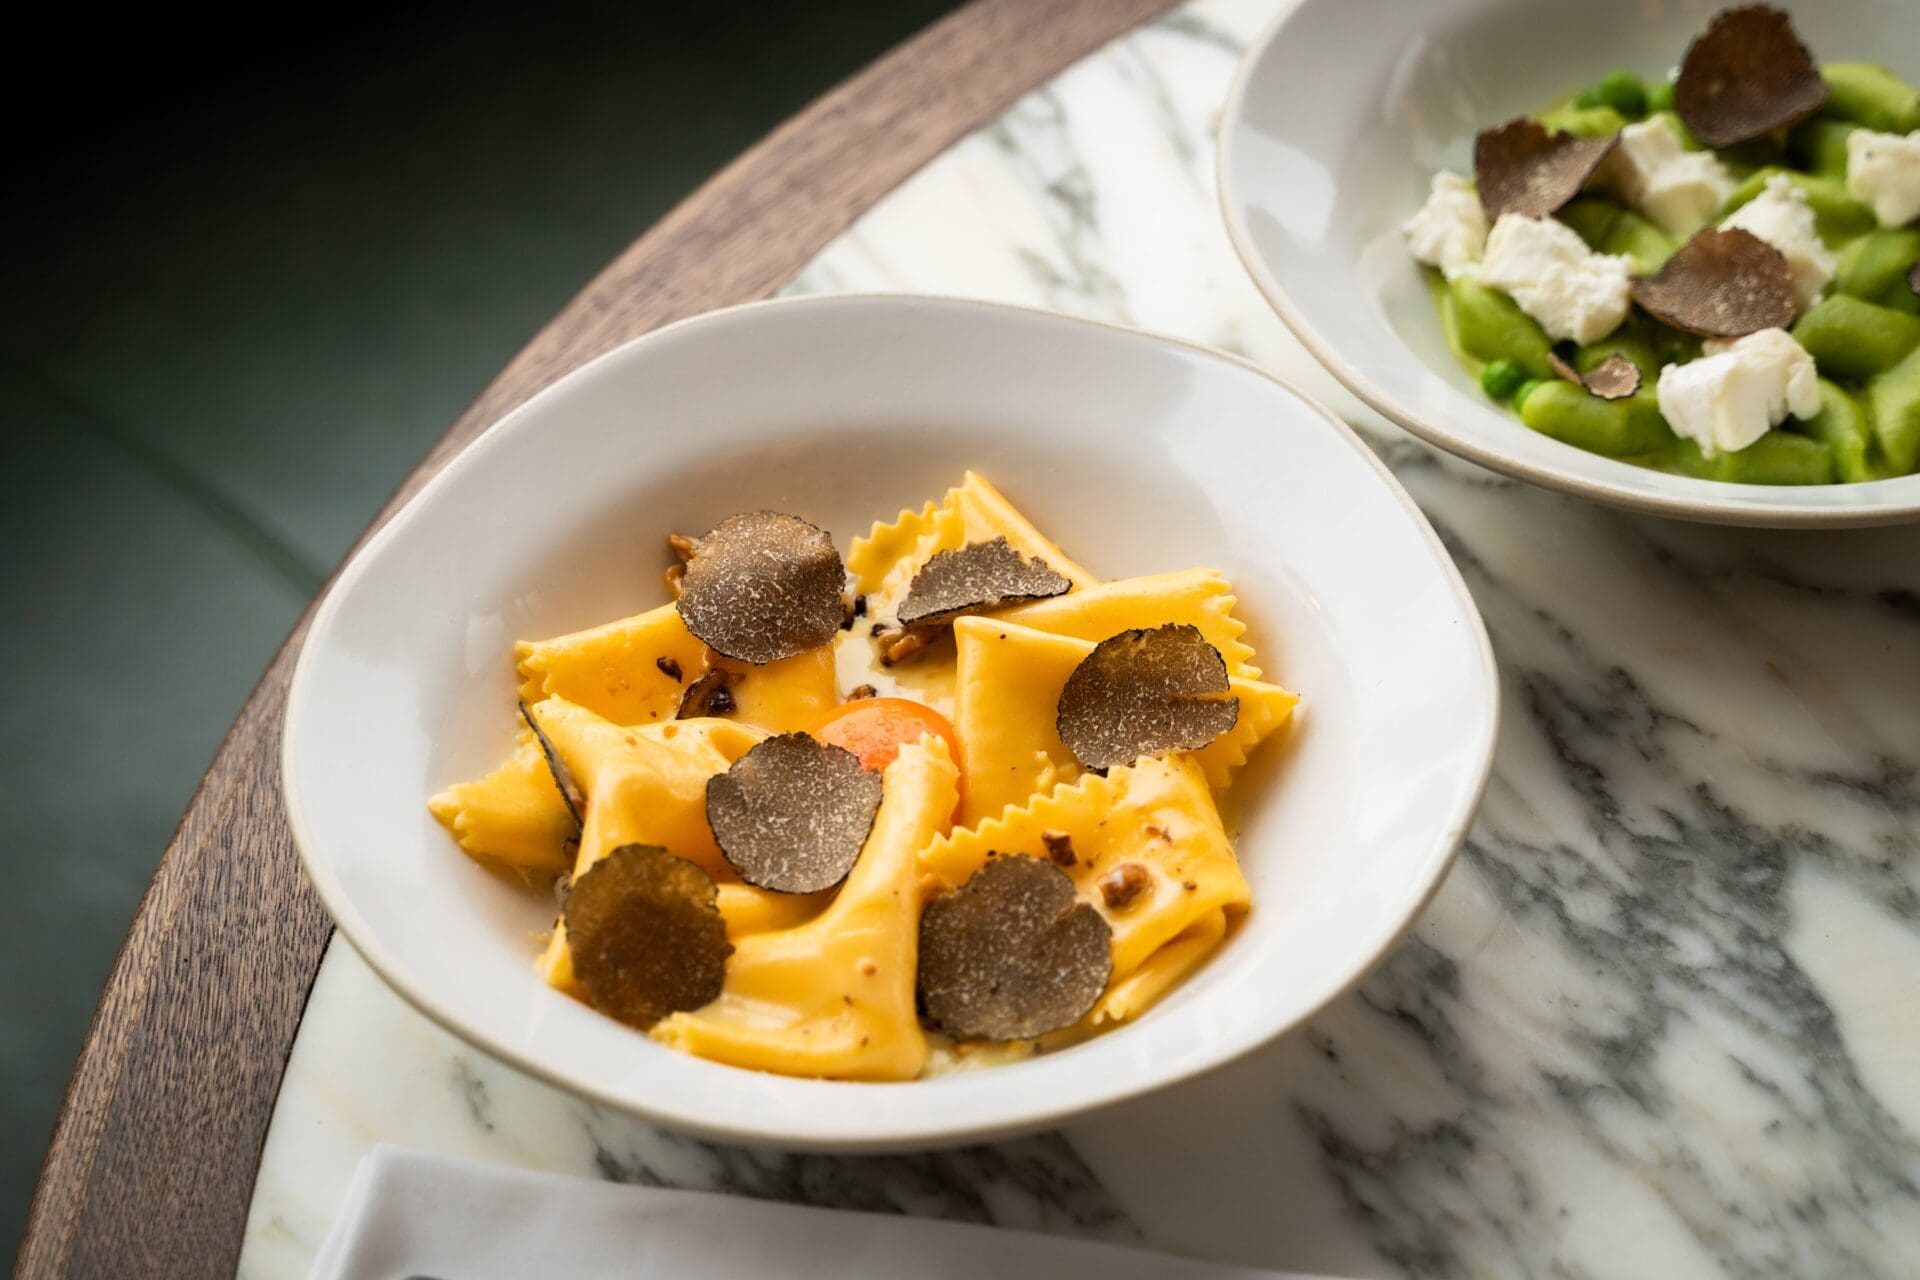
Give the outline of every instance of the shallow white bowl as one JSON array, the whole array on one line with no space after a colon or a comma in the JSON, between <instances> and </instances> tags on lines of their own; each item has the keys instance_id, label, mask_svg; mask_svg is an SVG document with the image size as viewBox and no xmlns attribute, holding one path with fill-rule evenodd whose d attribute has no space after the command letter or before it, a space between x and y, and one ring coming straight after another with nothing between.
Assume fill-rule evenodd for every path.
<instances>
[{"instance_id":1,"label":"shallow white bowl","mask_svg":"<svg viewBox=\"0 0 1920 1280\"><path fill-rule=\"evenodd\" d=\"M1232 241L1255 282L1310 351L1360 398L1404 428L1441 447L1516 478L1626 508L1698 521L1783 527L1885 524L1920 519L1920 475L1860 485L1793 487L1738 485L1667 475L1596 455L1535 433L1485 397L1447 349L1421 270L1407 255L1397 229L1423 202L1431 174L1442 167L1469 173L1475 132L1564 96L1618 66L1664 77L1724 0L1303 0L1276 21L1246 54L1224 110L1218 167L1222 210ZM1920 77L1920 20L1910 0L1811 0L1784 4L1817 59L1873 59Z\"/></svg>"},{"instance_id":2,"label":"shallow white bowl","mask_svg":"<svg viewBox=\"0 0 1920 1280\"><path fill-rule=\"evenodd\" d=\"M1451 563L1402 489L1341 423L1252 366L1171 341L1046 314L935 299L849 297L755 305L699 317L631 343L571 375L492 428L418 495L344 570L316 616L292 682L284 746L285 803L307 870L341 929L389 983L431 1017L492 1054L594 1100L713 1137L807 1148L873 1149L971 1140L1033 1128L1196 1074L1286 1031L1359 980L1403 932L1440 881L1467 826L1489 768L1498 687L1483 626ZM496 765L514 739L511 643L580 628L660 604L665 531L703 529L735 510L772 507L824 525L842 549L871 523L934 495L976 467L1095 572L1112 577L1206 563L1231 575L1267 671L1305 694L1297 737L1254 761L1237 787L1239 846L1256 905L1214 961L1136 1025L1051 1057L929 1081L884 1086L788 1079L709 1063L669 1050L549 989L532 972L536 934L550 925L551 903L476 867L425 812L431 792Z\"/></svg>"}]
</instances>

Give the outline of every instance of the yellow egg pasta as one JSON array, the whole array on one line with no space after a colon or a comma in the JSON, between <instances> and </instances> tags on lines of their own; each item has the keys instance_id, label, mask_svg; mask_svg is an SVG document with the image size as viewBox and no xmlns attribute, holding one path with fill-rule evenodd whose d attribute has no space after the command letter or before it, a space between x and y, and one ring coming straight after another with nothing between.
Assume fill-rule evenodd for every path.
<instances>
[{"instance_id":1,"label":"yellow egg pasta","mask_svg":"<svg viewBox=\"0 0 1920 1280\"><path fill-rule=\"evenodd\" d=\"M940 740L929 738L904 748L884 773L884 800L856 867L823 914L794 928L760 933L739 940L720 997L700 1010L672 1015L654 1028L654 1038L702 1057L781 1074L860 1080L906 1080L918 1076L926 1062L927 1044L915 1011L915 969L919 912L919 851L943 832L957 800L958 771Z\"/></svg>"},{"instance_id":2,"label":"yellow egg pasta","mask_svg":"<svg viewBox=\"0 0 1920 1280\"><path fill-rule=\"evenodd\" d=\"M957 830L930 845L921 857L922 871L941 887L961 885L992 856L1053 857L1046 837L1066 837L1073 861L1062 866L1084 899L1099 909L1113 929L1113 991L1152 957L1213 911L1243 911L1251 898L1200 765L1189 756L1150 757L1100 776L1091 774L975 827ZM1148 872L1147 884L1123 904L1115 905L1102 890L1102 882L1130 863Z\"/></svg>"},{"instance_id":3,"label":"yellow egg pasta","mask_svg":"<svg viewBox=\"0 0 1920 1280\"><path fill-rule=\"evenodd\" d=\"M1053 1052L1137 1018L1224 947L1252 897L1216 801L1254 750L1291 724L1297 695L1263 679L1230 582L1204 566L1100 582L981 476L971 471L936 500L877 525L847 545L845 604L864 594L867 608L824 644L817 637L832 624L832 560L814 556L809 632L761 651L776 659L758 667L721 657L690 632L674 604L514 648L520 696L581 795L576 821L532 732L522 731L499 769L434 794L428 807L466 854L529 879L581 877L621 845L657 845L705 874L647 852L604 867L572 901L584 944L577 976L562 909L533 966L555 989L628 1020L665 1046L734 1067L795 1076L881 1082ZM1085 770L1057 731L1066 682L1103 640L1172 624L1219 695L1217 650L1238 708L1235 722L1197 750L1143 756L1122 737L1117 751L1069 724L1080 750L1131 763ZM1066 902L1081 933L1073 969L1047 958L1054 1000L969 1023L966 1001L1018 989L964 951L953 962L946 922L966 918L1021 927L1021 902ZM1065 593L899 630L896 609L933 555L998 538L1069 580ZM741 839L773 840L770 853L728 862L707 813L708 783L727 771L781 798ZM818 885L773 871L797 848L768 833L831 830L857 804L829 873L846 877L824 891L793 895L747 883ZM780 545L769 541L741 573L743 609L773 610L784 597ZM709 901L733 950L692 964L685 949L648 953L645 940L702 935L717 949ZM735 615L720 613L772 637L785 634L779 613ZM682 704L694 683L717 671L726 696ZM713 554L719 532L674 542L683 558ZM1019 946L995 935L984 955L1015 958L1005 973L1022 974ZM695 934L633 927L647 919L693 920ZM989 603L1013 594L1002 582L967 585ZM739 763L772 735L811 733L816 743L781 741ZM1055 871L1016 861L973 879L992 859L1044 859ZM1039 897L991 897L1013 885Z\"/></svg>"}]
</instances>

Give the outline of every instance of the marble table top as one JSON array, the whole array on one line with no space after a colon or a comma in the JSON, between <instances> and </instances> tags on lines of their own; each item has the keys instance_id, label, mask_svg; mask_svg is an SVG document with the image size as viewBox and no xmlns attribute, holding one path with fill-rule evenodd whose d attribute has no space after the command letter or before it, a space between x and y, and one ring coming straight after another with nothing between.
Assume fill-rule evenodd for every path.
<instances>
[{"instance_id":1,"label":"marble table top","mask_svg":"<svg viewBox=\"0 0 1920 1280\"><path fill-rule=\"evenodd\" d=\"M1212 168L1218 112L1238 55L1281 0L1198 0L1087 58L919 173L825 251L789 291L914 291L994 298L1144 327L1248 355L1336 407L1387 460L1437 527L1484 611L1503 672L1504 725L1488 799L1457 865L1416 931L1373 978L1298 1034L1224 1071L1053 1135L923 1156L842 1158L726 1148L672 1135L559 1094L467 1048L401 1004L337 938L312 993L265 1150L240 1270L250 1280L303 1276L360 1156L381 1139L471 1158L620 1180L1139 1241L1210 1258L1350 1276L1897 1277L1920 1270L1920 530L1788 534L1685 526L1615 513L1524 487L1433 452L1365 410L1313 364L1244 278L1216 214Z\"/></svg>"}]
</instances>

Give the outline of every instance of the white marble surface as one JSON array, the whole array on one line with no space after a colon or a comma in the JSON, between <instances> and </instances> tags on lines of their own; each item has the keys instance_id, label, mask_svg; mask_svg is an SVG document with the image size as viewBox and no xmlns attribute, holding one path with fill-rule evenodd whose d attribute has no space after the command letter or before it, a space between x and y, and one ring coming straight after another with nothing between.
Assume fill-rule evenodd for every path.
<instances>
[{"instance_id":1,"label":"white marble surface","mask_svg":"<svg viewBox=\"0 0 1920 1280\"><path fill-rule=\"evenodd\" d=\"M1295 379L1357 422L1440 528L1484 610L1503 668L1506 719L1492 788L1464 855L1416 933L1364 988L1291 1039L1221 1073L1057 1135L960 1152L852 1160L723 1149L661 1133L554 1093L460 1045L400 1005L339 941L327 957L288 1072L257 1189L241 1272L254 1280L302 1275L361 1154L377 1139L534 1168L1153 1242L1196 1255L1360 1276L1893 1277L1920 1274L1920 530L1795 535L1688 527L1619 515L1515 485L1437 455L1365 412L1313 365L1260 301L1234 260L1214 210L1211 135L1238 49L1273 12L1276 0L1202 0L1092 56L918 175L825 252L793 290L910 290L998 298L1135 324L1241 352Z\"/></svg>"}]
</instances>

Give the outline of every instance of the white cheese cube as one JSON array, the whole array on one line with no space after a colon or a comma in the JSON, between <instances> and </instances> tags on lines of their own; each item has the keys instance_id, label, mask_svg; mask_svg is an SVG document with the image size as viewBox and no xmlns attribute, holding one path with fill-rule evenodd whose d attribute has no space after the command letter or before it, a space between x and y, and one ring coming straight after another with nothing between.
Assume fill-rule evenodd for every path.
<instances>
[{"instance_id":1,"label":"white cheese cube","mask_svg":"<svg viewBox=\"0 0 1920 1280\"><path fill-rule=\"evenodd\" d=\"M1571 228L1551 218L1531 218L1508 212L1500 217L1489 234L1484 257L1475 275L1482 283L1505 292L1555 340L1570 339L1584 345L1605 337L1620 325L1629 311L1631 259L1622 255L1604 255L1593 252Z\"/></svg>"},{"instance_id":2,"label":"white cheese cube","mask_svg":"<svg viewBox=\"0 0 1920 1280\"><path fill-rule=\"evenodd\" d=\"M1805 311L1836 272L1836 258L1818 237L1815 216L1805 193L1785 175L1775 174L1767 180L1761 193L1720 223L1723 228L1744 229L1778 250L1786 259L1793 282L1797 311Z\"/></svg>"},{"instance_id":3,"label":"white cheese cube","mask_svg":"<svg viewBox=\"0 0 1920 1280\"><path fill-rule=\"evenodd\" d=\"M1443 170L1433 175L1430 194L1423 206L1401 229L1412 255L1423 263L1439 267L1448 280L1456 278L1481 260L1488 233L1488 220L1473 184L1460 175Z\"/></svg>"},{"instance_id":4,"label":"white cheese cube","mask_svg":"<svg viewBox=\"0 0 1920 1280\"><path fill-rule=\"evenodd\" d=\"M1859 129L1847 136L1848 163L1846 185L1849 196L1871 206L1882 227L1900 227L1920 217L1920 131L1899 135Z\"/></svg>"},{"instance_id":5,"label":"white cheese cube","mask_svg":"<svg viewBox=\"0 0 1920 1280\"><path fill-rule=\"evenodd\" d=\"M1732 194L1734 183L1725 165L1711 152L1685 150L1666 116L1658 116L1628 125L1620 132L1619 143L1603 164L1599 177L1605 186L1671 236L1687 236L1709 221Z\"/></svg>"},{"instance_id":6,"label":"white cheese cube","mask_svg":"<svg viewBox=\"0 0 1920 1280\"><path fill-rule=\"evenodd\" d=\"M1734 340L1710 340L1703 345L1704 357L1685 364L1663 367L1656 392L1660 411L1676 434L1697 441L1704 455L1711 457L1721 450L1734 452L1748 447L1790 414L1803 419L1817 415L1821 404L1814 361L1789 333L1778 328L1759 331Z\"/></svg>"}]
</instances>

